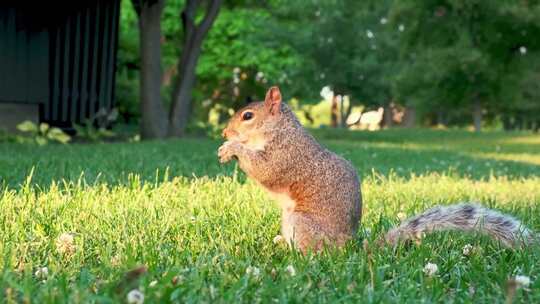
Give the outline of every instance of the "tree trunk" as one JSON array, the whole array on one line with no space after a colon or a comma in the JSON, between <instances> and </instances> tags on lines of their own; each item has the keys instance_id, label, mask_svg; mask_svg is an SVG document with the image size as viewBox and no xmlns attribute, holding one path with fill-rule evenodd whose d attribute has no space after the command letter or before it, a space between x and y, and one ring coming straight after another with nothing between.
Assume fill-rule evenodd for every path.
<instances>
[{"instance_id":1,"label":"tree trunk","mask_svg":"<svg viewBox=\"0 0 540 304\"><path fill-rule=\"evenodd\" d=\"M344 107L344 96L341 96L340 101L339 114L340 112L340 120L339 118L340 127L343 128L346 126L345 110Z\"/></svg>"},{"instance_id":2,"label":"tree trunk","mask_svg":"<svg viewBox=\"0 0 540 304\"><path fill-rule=\"evenodd\" d=\"M507 131L511 130L511 124L510 117L507 115L505 115L501 118L503 126L503 130Z\"/></svg>"},{"instance_id":3,"label":"tree trunk","mask_svg":"<svg viewBox=\"0 0 540 304\"><path fill-rule=\"evenodd\" d=\"M183 136L187 125L191 106L192 92L196 79L196 67L201 51L202 43L207 33L217 16L222 0L212 0L208 5L206 13L199 25L195 24L196 11L199 1L195 0L188 0L185 8L182 14L182 19L185 35L184 46L181 58L178 64L178 68L179 74L174 84L170 114L169 118L170 122L168 133L169 136Z\"/></svg>"},{"instance_id":4,"label":"tree trunk","mask_svg":"<svg viewBox=\"0 0 540 304\"><path fill-rule=\"evenodd\" d=\"M517 125L517 129L519 130L523 130L524 124L524 115L520 113L520 114L517 115L516 123Z\"/></svg>"},{"instance_id":5,"label":"tree trunk","mask_svg":"<svg viewBox=\"0 0 540 304\"><path fill-rule=\"evenodd\" d=\"M191 56L183 64L186 68L183 74L178 75L179 79L175 84L173 91L171 109L169 118L170 122L168 134L170 136L180 137L184 135L185 129L187 125L191 110L191 106L192 92L196 77L195 74L195 70L197 59L200 53L200 49L196 50L184 50L185 53L191 52L195 52L198 54Z\"/></svg>"},{"instance_id":6,"label":"tree trunk","mask_svg":"<svg viewBox=\"0 0 540 304\"><path fill-rule=\"evenodd\" d=\"M347 119L349 116L351 112L352 108L352 104L349 98L349 104L347 108L345 108L345 96L343 95L340 102L340 127L343 128L347 128Z\"/></svg>"},{"instance_id":7,"label":"tree trunk","mask_svg":"<svg viewBox=\"0 0 540 304\"><path fill-rule=\"evenodd\" d=\"M390 100L389 102L385 104L384 108L383 117L383 126L386 128L391 128L393 124L393 118L392 103Z\"/></svg>"},{"instance_id":8,"label":"tree trunk","mask_svg":"<svg viewBox=\"0 0 540 304\"><path fill-rule=\"evenodd\" d=\"M338 118L338 108L337 99L337 95L334 95L332 99L331 108L331 127L336 128L338 124L337 122Z\"/></svg>"},{"instance_id":9,"label":"tree trunk","mask_svg":"<svg viewBox=\"0 0 540 304\"><path fill-rule=\"evenodd\" d=\"M444 126L446 126L446 112L442 109L438 109L437 112L437 125Z\"/></svg>"},{"instance_id":10,"label":"tree trunk","mask_svg":"<svg viewBox=\"0 0 540 304\"><path fill-rule=\"evenodd\" d=\"M525 125L524 129L528 130L532 130L534 125L534 124L533 120L528 117L525 118L524 127Z\"/></svg>"},{"instance_id":11,"label":"tree trunk","mask_svg":"<svg viewBox=\"0 0 540 304\"><path fill-rule=\"evenodd\" d=\"M512 115L510 119L510 130L515 130L517 129L518 119L518 114L514 112L513 114L512 112Z\"/></svg>"},{"instance_id":12,"label":"tree trunk","mask_svg":"<svg viewBox=\"0 0 540 304\"><path fill-rule=\"evenodd\" d=\"M160 45L161 32L160 19L164 4L164 0L158 0L153 2L147 1L140 2L139 7L135 6L135 8L139 14L139 28L141 55L140 84L140 102L141 118L140 129L141 137L146 139L157 138L162 138L166 136L168 121L166 113L161 98L161 80L162 76L161 63L161 43Z\"/></svg>"},{"instance_id":13,"label":"tree trunk","mask_svg":"<svg viewBox=\"0 0 540 304\"><path fill-rule=\"evenodd\" d=\"M476 132L480 132L481 131L482 123L482 108L480 100L477 98L475 98L473 106L473 116L474 128Z\"/></svg>"},{"instance_id":14,"label":"tree trunk","mask_svg":"<svg viewBox=\"0 0 540 304\"><path fill-rule=\"evenodd\" d=\"M416 120L416 109L412 106L410 106L405 108L405 113L403 119L403 127L407 128L411 128L415 126Z\"/></svg>"}]
</instances>

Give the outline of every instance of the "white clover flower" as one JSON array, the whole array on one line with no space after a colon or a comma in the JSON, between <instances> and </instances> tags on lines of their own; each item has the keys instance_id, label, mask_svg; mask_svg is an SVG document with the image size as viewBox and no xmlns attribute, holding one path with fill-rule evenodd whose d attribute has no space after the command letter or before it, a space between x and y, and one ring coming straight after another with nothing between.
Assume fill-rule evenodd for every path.
<instances>
[{"instance_id":1,"label":"white clover flower","mask_svg":"<svg viewBox=\"0 0 540 304\"><path fill-rule=\"evenodd\" d=\"M468 256L472 254L473 248L473 246L469 244L467 244L463 247L463 251L462 252L464 256Z\"/></svg>"},{"instance_id":2,"label":"white clover flower","mask_svg":"<svg viewBox=\"0 0 540 304\"><path fill-rule=\"evenodd\" d=\"M62 233L58 238L56 241L56 245L57 251L61 254L73 254L75 251L74 236L70 233Z\"/></svg>"},{"instance_id":3,"label":"white clover flower","mask_svg":"<svg viewBox=\"0 0 540 304\"><path fill-rule=\"evenodd\" d=\"M132 290L127 294L127 302L130 304L142 304L144 301L144 294L138 290L136 289Z\"/></svg>"},{"instance_id":4,"label":"white clover flower","mask_svg":"<svg viewBox=\"0 0 540 304\"><path fill-rule=\"evenodd\" d=\"M402 32L405 30L405 26L402 24L401 23L398 27L398 29L401 33Z\"/></svg>"},{"instance_id":5,"label":"white clover flower","mask_svg":"<svg viewBox=\"0 0 540 304\"><path fill-rule=\"evenodd\" d=\"M295 276L296 275L296 271L294 267L292 265L288 265L286 268L286 272L291 276Z\"/></svg>"},{"instance_id":6,"label":"white clover flower","mask_svg":"<svg viewBox=\"0 0 540 304\"><path fill-rule=\"evenodd\" d=\"M36 278L44 280L45 279L48 277L49 272L47 267L41 267L36 270L35 275Z\"/></svg>"},{"instance_id":7,"label":"white clover flower","mask_svg":"<svg viewBox=\"0 0 540 304\"><path fill-rule=\"evenodd\" d=\"M385 24L386 24L388 20L386 20L388 19L384 17L380 19L380 23L384 25Z\"/></svg>"},{"instance_id":8,"label":"white clover flower","mask_svg":"<svg viewBox=\"0 0 540 304\"><path fill-rule=\"evenodd\" d=\"M247 275L251 275L255 277L258 277L260 274L260 269L257 267L252 266L248 266L246 269L246 273Z\"/></svg>"},{"instance_id":9,"label":"white clover flower","mask_svg":"<svg viewBox=\"0 0 540 304\"><path fill-rule=\"evenodd\" d=\"M158 281L156 280L154 280L149 283L149 287L153 288L154 287L158 284Z\"/></svg>"},{"instance_id":10,"label":"white clover flower","mask_svg":"<svg viewBox=\"0 0 540 304\"><path fill-rule=\"evenodd\" d=\"M241 69L239 67L235 67L233 70L234 73L237 74L241 72Z\"/></svg>"},{"instance_id":11,"label":"white clover flower","mask_svg":"<svg viewBox=\"0 0 540 304\"><path fill-rule=\"evenodd\" d=\"M370 39L372 39L374 36L373 32L369 30L366 31L366 36Z\"/></svg>"},{"instance_id":12,"label":"white clover flower","mask_svg":"<svg viewBox=\"0 0 540 304\"><path fill-rule=\"evenodd\" d=\"M531 282L531 281L530 277L522 275L516 275L514 279L518 286L521 287L525 287L525 288L529 286Z\"/></svg>"},{"instance_id":13,"label":"white clover flower","mask_svg":"<svg viewBox=\"0 0 540 304\"><path fill-rule=\"evenodd\" d=\"M121 257L117 254L112 257L110 262L113 267L116 267L120 265L121 261Z\"/></svg>"},{"instance_id":14,"label":"white clover flower","mask_svg":"<svg viewBox=\"0 0 540 304\"><path fill-rule=\"evenodd\" d=\"M260 71L256 73L256 79L259 80L263 78L264 78L264 73Z\"/></svg>"},{"instance_id":15,"label":"white clover flower","mask_svg":"<svg viewBox=\"0 0 540 304\"><path fill-rule=\"evenodd\" d=\"M424 266L423 271L425 275L430 276L430 277L435 275L436 274L438 270L438 266L436 264L432 263L428 263Z\"/></svg>"},{"instance_id":16,"label":"white clover flower","mask_svg":"<svg viewBox=\"0 0 540 304\"><path fill-rule=\"evenodd\" d=\"M521 46L519 49L520 53L523 55L525 55L527 52L527 48L525 46Z\"/></svg>"},{"instance_id":17,"label":"white clover flower","mask_svg":"<svg viewBox=\"0 0 540 304\"><path fill-rule=\"evenodd\" d=\"M273 239L273 243L276 244L280 244L284 242L285 242L285 238L281 235L276 235Z\"/></svg>"}]
</instances>

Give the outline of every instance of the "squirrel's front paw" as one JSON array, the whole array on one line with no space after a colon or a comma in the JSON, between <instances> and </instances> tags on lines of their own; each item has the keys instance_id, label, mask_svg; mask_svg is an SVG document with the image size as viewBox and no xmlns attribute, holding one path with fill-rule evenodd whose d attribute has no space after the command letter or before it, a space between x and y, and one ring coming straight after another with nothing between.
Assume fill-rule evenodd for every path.
<instances>
[{"instance_id":1,"label":"squirrel's front paw","mask_svg":"<svg viewBox=\"0 0 540 304\"><path fill-rule=\"evenodd\" d=\"M239 144L237 142L227 141L226 142L222 144L223 145L219 147L218 152L218 157L220 162L223 163L229 162L230 160L234 158Z\"/></svg>"}]
</instances>

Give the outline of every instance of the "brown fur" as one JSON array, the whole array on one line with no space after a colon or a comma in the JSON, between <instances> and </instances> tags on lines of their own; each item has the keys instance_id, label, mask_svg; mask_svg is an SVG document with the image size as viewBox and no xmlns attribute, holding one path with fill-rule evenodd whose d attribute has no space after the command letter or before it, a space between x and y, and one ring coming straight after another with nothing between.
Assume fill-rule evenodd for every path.
<instances>
[{"instance_id":1,"label":"brown fur","mask_svg":"<svg viewBox=\"0 0 540 304\"><path fill-rule=\"evenodd\" d=\"M282 204L282 234L289 243L294 245L304 252L310 249L319 250L325 245L341 246L355 235L361 218L361 201L360 182L355 170L349 162L321 146L301 125L289 107L281 102L281 94L276 86L268 91L264 102L253 102L235 113L224 130L222 135L228 140L217 150L220 161L224 163L236 158L241 169L252 179L256 181ZM446 207L436 207L408 220L387 234L383 241L392 243L421 236L425 232L453 229L464 230L474 230L486 233L508 246L514 246L522 240L530 243L534 237L520 222L510 217L476 205L465 204ZM246 121L242 118L245 112L251 112L254 117Z\"/></svg>"},{"instance_id":2,"label":"brown fur","mask_svg":"<svg viewBox=\"0 0 540 304\"><path fill-rule=\"evenodd\" d=\"M356 233L361 215L361 205L360 184L355 170L350 163L319 145L312 136L305 131L289 107L281 102L280 91L274 88L269 91L265 102L255 102L238 111L231 119L223 134L228 140L218 151L222 162L228 161L233 157L237 158L241 169L251 178L257 181L272 195L282 199L287 206L283 209L282 235L290 242L305 252L308 248L319 249L325 244L342 245ZM252 138L264 138L264 150L257 150L249 147ZM248 123L242 120L242 114L247 110L254 112L254 118ZM279 94L278 100L272 98L272 94ZM274 107L279 107L279 111L272 111Z\"/></svg>"}]
</instances>

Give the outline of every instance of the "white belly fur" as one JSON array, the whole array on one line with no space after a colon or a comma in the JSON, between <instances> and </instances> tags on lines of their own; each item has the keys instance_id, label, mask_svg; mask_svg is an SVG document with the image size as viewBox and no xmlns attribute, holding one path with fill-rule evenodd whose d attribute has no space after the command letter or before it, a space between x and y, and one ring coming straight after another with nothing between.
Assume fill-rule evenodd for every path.
<instances>
[{"instance_id":1,"label":"white belly fur","mask_svg":"<svg viewBox=\"0 0 540 304\"><path fill-rule=\"evenodd\" d=\"M289 244L292 244L294 237L294 220L292 217L292 213L296 204L294 200L291 198L287 192L278 192L268 191L273 199L275 199L280 204L282 211L282 224L281 231L282 235Z\"/></svg>"}]
</instances>

